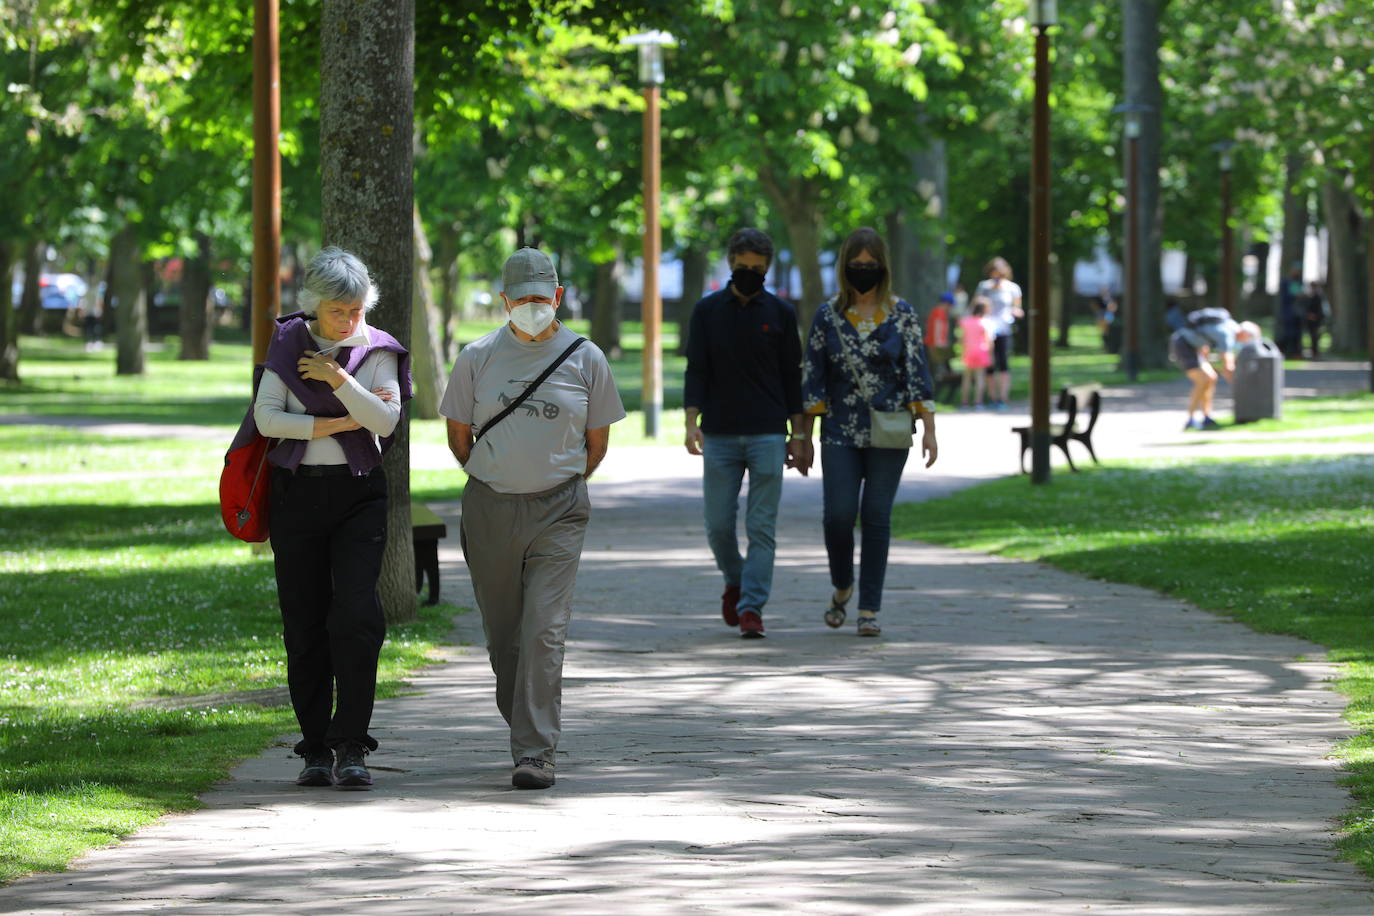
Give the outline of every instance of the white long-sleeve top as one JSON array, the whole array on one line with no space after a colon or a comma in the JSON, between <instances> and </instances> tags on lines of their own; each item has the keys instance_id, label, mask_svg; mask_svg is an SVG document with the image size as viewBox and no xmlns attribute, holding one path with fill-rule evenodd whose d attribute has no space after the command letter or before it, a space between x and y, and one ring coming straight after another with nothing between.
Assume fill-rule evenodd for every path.
<instances>
[{"instance_id":1,"label":"white long-sleeve top","mask_svg":"<svg viewBox=\"0 0 1374 916\"><path fill-rule=\"evenodd\" d=\"M254 406L254 416L259 432L265 437L309 440L301 462L308 465L329 465L348 464L342 448L332 435L313 439L315 417L306 413L304 405L273 370L267 368L262 376ZM397 355L388 351L378 351L369 355L354 375L333 392L347 409L350 416L376 437L390 435L398 423L401 411ZM392 400L384 401L372 392L373 387L391 390ZM322 349L333 343L312 332L312 336Z\"/></svg>"}]
</instances>

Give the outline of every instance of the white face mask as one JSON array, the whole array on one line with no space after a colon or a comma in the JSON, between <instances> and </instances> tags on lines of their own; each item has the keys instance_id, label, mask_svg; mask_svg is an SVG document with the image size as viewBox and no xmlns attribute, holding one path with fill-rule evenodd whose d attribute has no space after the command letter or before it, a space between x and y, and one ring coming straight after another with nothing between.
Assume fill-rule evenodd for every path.
<instances>
[{"instance_id":1,"label":"white face mask","mask_svg":"<svg viewBox=\"0 0 1374 916\"><path fill-rule=\"evenodd\" d=\"M548 328L554 320L555 308L552 303L540 302L531 302L513 306L508 313L510 321L521 331L530 336L537 336Z\"/></svg>"}]
</instances>

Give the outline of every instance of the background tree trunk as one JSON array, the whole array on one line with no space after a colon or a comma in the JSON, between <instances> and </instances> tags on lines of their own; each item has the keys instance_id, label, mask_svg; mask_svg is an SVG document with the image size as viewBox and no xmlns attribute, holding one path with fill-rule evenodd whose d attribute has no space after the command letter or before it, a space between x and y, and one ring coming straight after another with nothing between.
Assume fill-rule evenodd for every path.
<instances>
[{"instance_id":1,"label":"background tree trunk","mask_svg":"<svg viewBox=\"0 0 1374 916\"><path fill-rule=\"evenodd\" d=\"M1344 187L1343 175L1333 175L1323 183L1321 191L1322 201L1329 238L1329 256L1327 280L1327 292L1332 311L1330 329L1333 350L1349 353L1361 352L1365 345L1365 305L1363 297L1363 254L1359 240L1359 215L1352 195Z\"/></svg>"},{"instance_id":2,"label":"background tree trunk","mask_svg":"<svg viewBox=\"0 0 1374 916\"><path fill-rule=\"evenodd\" d=\"M611 260L596 264L592 311L591 334L593 342L611 358L618 356L621 350L620 339L620 287L619 282L621 263L618 250L616 257Z\"/></svg>"},{"instance_id":3,"label":"background tree trunk","mask_svg":"<svg viewBox=\"0 0 1374 916\"><path fill-rule=\"evenodd\" d=\"M1164 368L1167 364L1167 326L1163 320L1164 302L1161 274L1161 254L1163 234L1163 208L1160 187L1162 120L1164 100L1159 77L1159 14L1165 0L1123 0L1125 100L1126 104L1146 106L1147 110L1141 112L1141 133L1139 144L1138 212L1135 216L1140 246L1139 290L1125 290L1126 307L1134 308L1139 304L1140 368Z\"/></svg>"},{"instance_id":4,"label":"background tree trunk","mask_svg":"<svg viewBox=\"0 0 1374 916\"><path fill-rule=\"evenodd\" d=\"M705 296L707 275L709 268L709 255L705 247L698 245L687 249L683 254L683 291L677 310L679 332L678 355L686 355L691 315L697 302Z\"/></svg>"},{"instance_id":5,"label":"background tree trunk","mask_svg":"<svg viewBox=\"0 0 1374 916\"><path fill-rule=\"evenodd\" d=\"M1304 159L1299 153L1289 153L1285 160L1285 178L1283 196L1283 223L1279 269L1280 287L1272 301L1273 326L1277 337L1281 324L1280 306L1283 284L1287 282L1291 267L1295 264L1301 264L1304 259L1306 235L1309 221L1308 190L1300 185Z\"/></svg>"},{"instance_id":6,"label":"background tree trunk","mask_svg":"<svg viewBox=\"0 0 1374 916\"><path fill-rule=\"evenodd\" d=\"M142 375L145 369L145 349L147 341L147 299L142 275L137 226L127 222L112 239L110 253L111 288L117 322L116 373L120 375Z\"/></svg>"},{"instance_id":7,"label":"background tree trunk","mask_svg":"<svg viewBox=\"0 0 1374 916\"><path fill-rule=\"evenodd\" d=\"M210 294L212 284L211 265L211 241L208 235L198 231L195 235L197 251L195 256L186 260L183 270L179 328L180 348L178 360L209 360L214 316L214 307Z\"/></svg>"},{"instance_id":8,"label":"background tree trunk","mask_svg":"<svg viewBox=\"0 0 1374 916\"><path fill-rule=\"evenodd\" d=\"M18 319L17 310L13 307L11 286L13 245L7 241L0 241L0 290L3 290L3 308L0 308L0 380L19 381L18 365L19 361L18 334Z\"/></svg>"},{"instance_id":9,"label":"background tree trunk","mask_svg":"<svg viewBox=\"0 0 1374 916\"><path fill-rule=\"evenodd\" d=\"M381 296L371 321L406 345L410 342L413 264L414 0L323 0L321 14L320 150L322 179L322 221L324 241L355 253L367 265L379 287ZM410 506L408 422L404 411L393 444L383 460L388 479L389 517L387 542L378 590L389 623L405 622L417 616Z\"/></svg>"},{"instance_id":10,"label":"background tree trunk","mask_svg":"<svg viewBox=\"0 0 1374 916\"><path fill-rule=\"evenodd\" d=\"M457 304L460 287L458 256L458 229L450 223L442 226L438 233L436 254L440 276L440 287L438 305L442 323L442 345L445 365L451 364L456 358L458 350L454 325L459 313Z\"/></svg>"},{"instance_id":11,"label":"background tree trunk","mask_svg":"<svg viewBox=\"0 0 1374 916\"><path fill-rule=\"evenodd\" d=\"M429 274L431 263L431 250L426 237L417 204L414 217L414 270L411 333L412 371L415 396L412 405L412 416L423 419L434 419L439 417L438 408L445 384L446 368L440 335L440 317L435 305Z\"/></svg>"},{"instance_id":12,"label":"background tree trunk","mask_svg":"<svg viewBox=\"0 0 1374 916\"><path fill-rule=\"evenodd\" d=\"M21 333L35 335L42 333L41 321L42 317L40 280L45 243L36 241L31 243L25 248L24 265L24 280L19 307L18 327Z\"/></svg>"},{"instance_id":13,"label":"background tree trunk","mask_svg":"<svg viewBox=\"0 0 1374 916\"><path fill-rule=\"evenodd\" d=\"M802 287L800 295L796 297L799 329L804 338L808 332L812 317L824 299L824 284L819 259L821 240L821 218L818 202L818 190L812 182L806 179L779 179L767 165L759 168L760 181L767 195L778 208L786 227L791 250L800 274Z\"/></svg>"},{"instance_id":14,"label":"background tree trunk","mask_svg":"<svg viewBox=\"0 0 1374 916\"><path fill-rule=\"evenodd\" d=\"M939 300L940 294L946 291L947 263L946 226L948 191L947 149L943 140L931 140L926 146L914 152L910 157L913 179L923 202L920 212L909 210L902 215L902 269L894 274L894 292L908 300L924 318Z\"/></svg>"}]
</instances>

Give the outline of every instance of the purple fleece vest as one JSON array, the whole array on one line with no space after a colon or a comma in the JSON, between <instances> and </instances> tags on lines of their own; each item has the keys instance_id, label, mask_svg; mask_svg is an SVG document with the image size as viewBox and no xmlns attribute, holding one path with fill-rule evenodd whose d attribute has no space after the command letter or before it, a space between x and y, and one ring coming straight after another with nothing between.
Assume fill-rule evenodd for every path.
<instances>
[{"instance_id":1,"label":"purple fleece vest","mask_svg":"<svg viewBox=\"0 0 1374 916\"><path fill-rule=\"evenodd\" d=\"M310 333L304 312L298 312L277 318L278 325L263 366L274 371L287 387L304 405L308 415L328 418L345 416L348 410L325 382L301 379L296 363L305 350L316 350L319 346ZM398 379L402 403L413 396L410 353L390 335L370 325L371 346L342 348L333 356L350 375L354 374L371 353L382 351L397 353L398 358ZM341 447L355 476L366 474L381 463L381 456L392 443L394 436L382 438L380 451L371 432L364 428L333 435ZM299 465L307 444L306 440L284 439L267 455L270 464L294 471ZM234 443L257 431L251 408Z\"/></svg>"}]
</instances>

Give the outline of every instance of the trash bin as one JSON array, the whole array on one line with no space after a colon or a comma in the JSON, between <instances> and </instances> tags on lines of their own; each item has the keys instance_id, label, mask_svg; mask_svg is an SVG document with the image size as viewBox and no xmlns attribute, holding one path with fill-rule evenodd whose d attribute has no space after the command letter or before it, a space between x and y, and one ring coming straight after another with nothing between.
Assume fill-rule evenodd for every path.
<instances>
[{"instance_id":1,"label":"trash bin","mask_svg":"<svg viewBox=\"0 0 1374 916\"><path fill-rule=\"evenodd\" d=\"M1272 418L1281 418L1284 381L1283 356L1275 343L1266 339L1243 346L1237 357L1233 385L1235 422L1240 423Z\"/></svg>"}]
</instances>

